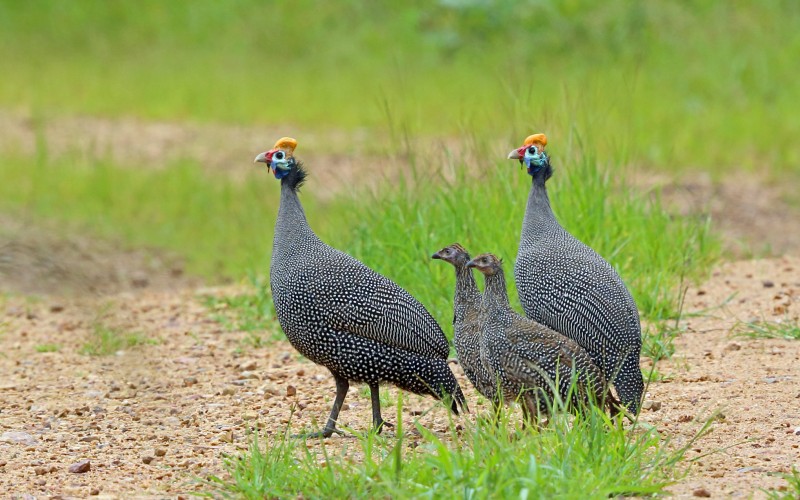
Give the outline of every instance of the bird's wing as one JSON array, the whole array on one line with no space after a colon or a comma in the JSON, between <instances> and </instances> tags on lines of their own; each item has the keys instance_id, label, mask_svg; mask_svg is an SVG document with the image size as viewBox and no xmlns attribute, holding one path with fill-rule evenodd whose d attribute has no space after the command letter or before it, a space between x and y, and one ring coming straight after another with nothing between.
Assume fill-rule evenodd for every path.
<instances>
[{"instance_id":1,"label":"bird's wing","mask_svg":"<svg viewBox=\"0 0 800 500\"><path fill-rule=\"evenodd\" d=\"M328 257L329 265L317 265L305 271L315 273L313 279L305 280L313 296L312 305L316 307L330 326L344 331L426 356L445 359L449 356L450 346L441 328L424 306L400 286L346 254L337 251Z\"/></svg>"}]
</instances>

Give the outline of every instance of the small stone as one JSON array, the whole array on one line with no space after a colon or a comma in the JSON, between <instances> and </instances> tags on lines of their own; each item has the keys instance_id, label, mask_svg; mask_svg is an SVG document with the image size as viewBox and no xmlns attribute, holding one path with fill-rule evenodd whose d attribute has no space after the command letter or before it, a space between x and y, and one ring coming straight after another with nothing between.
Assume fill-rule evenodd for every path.
<instances>
[{"instance_id":1,"label":"small stone","mask_svg":"<svg viewBox=\"0 0 800 500\"><path fill-rule=\"evenodd\" d=\"M166 455L167 451L166 449L162 448L157 448L154 453L156 457L162 457Z\"/></svg>"},{"instance_id":2,"label":"small stone","mask_svg":"<svg viewBox=\"0 0 800 500\"><path fill-rule=\"evenodd\" d=\"M236 393L236 389L232 387L227 387L223 389L221 393L223 395L233 395Z\"/></svg>"},{"instance_id":3,"label":"small stone","mask_svg":"<svg viewBox=\"0 0 800 500\"><path fill-rule=\"evenodd\" d=\"M763 280L762 283L763 287L766 288L771 288L775 286L774 282L770 280Z\"/></svg>"},{"instance_id":4,"label":"small stone","mask_svg":"<svg viewBox=\"0 0 800 500\"><path fill-rule=\"evenodd\" d=\"M90 495L92 496L96 496L99 495L100 491L98 488L92 488L90 491Z\"/></svg>"},{"instance_id":5,"label":"small stone","mask_svg":"<svg viewBox=\"0 0 800 500\"><path fill-rule=\"evenodd\" d=\"M798 427L794 429L794 435L799 436L800 436L800 427Z\"/></svg>"},{"instance_id":6,"label":"small stone","mask_svg":"<svg viewBox=\"0 0 800 500\"><path fill-rule=\"evenodd\" d=\"M240 371L250 371L255 370L257 366L257 362L255 360L251 360L247 362L240 365Z\"/></svg>"},{"instance_id":7,"label":"small stone","mask_svg":"<svg viewBox=\"0 0 800 500\"><path fill-rule=\"evenodd\" d=\"M43 475L49 472L49 471L46 467L40 466L34 468L34 471L36 475Z\"/></svg>"},{"instance_id":8,"label":"small stone","mask_svg":"<svg viewBox=\"0 0 800 500\"><path fill-rule=\"evenodd\" d=\"M148 277L146 274L139 272L140 273L135 273L131 279L131 285L136 288L144 288L148 286L150 282Z\"/></svg>"},{"instance_id":9,"label":"small stone","mask_svg":"<svg viewBox=\"0 0 800 500\"><path fill-rule=\"evenodd\" d=\"M245 412L242 417L245 420L254 420L258 419L258 413L254 412Z\"/></svg>"},{"instance_id":10,"label":"small stone","mask_svg":"<svg viewBox=\"0 0 800 500\"><path fill-rule=\"evenodd\" d=\"M83 473L88 472L91 468L90 460L85 459L69 466L68 471L71 473Z\"/></svg>"},{"instance_id":11,"label":"small stone","mask_svg":"<svg viewBox=\"0 0 800 500\"><path fill-rule=\"evenodd\" d=\"M299 369L296 371L296 375L299 376L304 376L305 374L305 370L303 369Z\"/></svg>"},{"instance_id":12,"label":"small stone","mask_svg":"<svg viewBox=\"0 0 800 500\"><path fill-rule=\"evenodd\" d=\"M693 496L698 497L702 497L706 498L711 497L711 493L706 489L701 487L702 488L695 489L692 493Z\"/></svg>"},{"instance_id":13,"label":"small stone","mask_svg":"<svg viewBox=\"0 0 800 500\"><path fill-rule=\"evenodd\" d=\"M649 410L653 411L653 412L661 410L662 404L660 401L649 400L645 400L645 401L642 406L642 409Z\"/></svg>"},{"instance_id":14,"label":"small stone","mask_svg":"<svg viewBox=\"0 0 800 500\"><path fill-rule=\"evenodd\" d=\"M4 442L12 444L23 444L28 446L32 446L37 444L36 439L30 434L25 432L17 431L8 431L0 435L0 442Z\"/></svg>"},{"instance_id":15,"label":"small stone","mask_svg":"<svg viewBox=\"0 0 800 500\"><path fill-rule=\"evenodd\" d=\"M50 306L50 312L56 313L61 312L64 310L64 306L61 304L55 303Z\"/></svg>"},{"instance_id":16,"label":"small stone","mask_svg":"<svg viewBox=\"0 0 800 500\"><path fill-rule=\"evenodd\" d=\"M700 296L705 295L707 293L706 290L700 289L697 291L697 295Z\"/></svg>"},{"instance_id":17,"label":"small stone","mask_svg":"<svg viewBox=\"0 0 800 500\"><path fill-rule=\"evenodd\" d=\"M198 380L196 377L186 377L183 379L183 383L185 387L189 387L194 385L197 384Z\"/></svg>"},{"instance_id":18,"label":"small stone","mask_svg":"<svg viewBox=\"0 0 800 500\"><path fill-rule=\"evenodd\" d=\"M741 349L741 344L737 342L730 342L724 349L724 351L737 351Z\"/></svg>"},{"instance_id":19,"label":"small stone","mask_svg":"<svg viewBox=\"0 0 800 500\"><path fill-rule=\"evenodd\" d=\"M155 458L155 457L148 455L144 455L141 460L145 464L150 464Z\"/></svg>"},{"instance_id":20,"label":"small stone","mask_svg":"<svg viewBox=\"0 0 800 500\"><path fill-rule=\"evenodd\" d=\"M292 385L287 385L286 390L286 396L291 397L295 396L297 392L296 387Z\"/></svg>"}]
</instances>

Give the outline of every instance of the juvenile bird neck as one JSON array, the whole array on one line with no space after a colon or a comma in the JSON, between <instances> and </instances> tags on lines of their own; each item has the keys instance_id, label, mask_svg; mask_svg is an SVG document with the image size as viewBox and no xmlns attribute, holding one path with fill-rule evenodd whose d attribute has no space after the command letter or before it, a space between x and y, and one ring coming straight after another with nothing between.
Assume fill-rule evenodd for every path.
<instances>
[{"instance_id":1,"label":"juvenile bird neck","mask_svg":"<svg viewBox=\"0 0 800 500\"><path fill-rule=\"evenodd\" d=\"M509 309L510 308L504 272L500 269L494 274L485 276L485 287L482 304L484 313L490 314Z\"/></svg>"},{"instance_id":2,"label":"juvenile bird neck","mask_svg":"<svg viewBox=\"0 0 800 500\"><path fill-rule=\"evenodd\" d=\"M454 302L455 306L454 323L458 324L463 321L469 308L477 305L480 298L480 293L478 289L471 269L467 268L465 264L455 264L456 282Z\"/></svg>"}]
</instances>

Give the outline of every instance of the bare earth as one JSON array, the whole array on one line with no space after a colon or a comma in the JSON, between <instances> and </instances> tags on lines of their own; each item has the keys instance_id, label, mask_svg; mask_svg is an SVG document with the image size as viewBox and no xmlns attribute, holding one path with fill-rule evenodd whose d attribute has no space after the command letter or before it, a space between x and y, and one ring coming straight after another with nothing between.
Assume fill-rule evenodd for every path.
<instances>
[{"instance_id":1,"label":"bare earth","mask_svg":"<svg viewBox=\"0 0 800 500\"><path fill-rule=\"evenodd\" d=\"M0 325L0 491L9 496L181 497L206 488L196 480L223 473L222 455L241 452L251 443L247 431L255 425L268 434L316 428L326 419L335 390L329 372L301 358L285 340L259 349L245 343L246 332L223 329L203 303L203 296L242 294L240 287L202 288L196 280L182 275L180 261L148 251L122 252L112 246L71 237L65 240L0 216L0 293ZM673 446L683 446L715 411L711 432L691 446L687 476L669 490L680 498L696 495L764 497L763 489L781 488L785 481L774 475L800 466L800 387L796 368L800 362L800 341L734 338L737 321L797 321L800 314L800 256L722 263L706 283L688 290L685 310L686 314L674 357L656 366L663 379L650 385L642 419L672 439ZM752 183L718 186L709 183L676 186L666 194L679 210L709 210L734 252L739 245L760 249L766 244L777 254L797 252L800 222L797 212L781 204L778 188ZM151 341L104 356L89 356L80 352L97 328L114 328ZM447 434L449 422L445 408L431 399L406 395L404 420L418 420L436 433ZM370 423L369 394L353 387L339 425L365 431ZM160 130L167 143L197 143L192 137L218 135L203 128L182 129L147 127L156 142ZM14 146L25 152L30 131L8 116L0 115L0 127L13 136ZM95 130L97 137L119 137L102 127L136 127L132 124L66 123L61 126ZM469 420L486 411L457 365L452 365L473 406ZM109 149L132 147L145 160L164 157L153 151L114 143ZM82 460L90 460L89 471L78 473L68 469ZM232 152L218 152L214 163L221 166ZM384 409L384 418L395 421L395 406ZM354 438L333 436L332 444L350 443ZM773 204L750 194L769 193ZM80 144L64 139L54 148ZM57 352L38 352L48 345L57 346ZM289 422L290 407L298 409Z\"/></svg>"}]
</instances>

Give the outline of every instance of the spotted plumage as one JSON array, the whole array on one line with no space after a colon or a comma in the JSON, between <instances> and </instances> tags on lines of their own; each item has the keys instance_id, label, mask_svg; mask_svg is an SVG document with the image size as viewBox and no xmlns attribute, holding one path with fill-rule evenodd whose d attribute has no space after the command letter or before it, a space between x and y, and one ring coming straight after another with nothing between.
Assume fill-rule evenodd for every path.
<instances>
[{"instance_id":1,"label":"spotted plumage","mask_svg":"<svg viewBox=\"0 0 800 500\"><path fill-rule=\"evenodd\" d=\"M433 254L432 258L446 261L454 266L456 279L454 298L454 343L459 362L469 380L480 393L495 404L499 404L497 397L497 382L495 378L483 363L480 354L480 342L482 322L481 315L481 294L477 286L471 269L466 266L471 256L460 244L455 243Z\"/></svg>"},{"instance_id":2,"label":"spotted plumage","mask_svg":"<svg viewBox=\"0 0 800 500\"><path fill-rule=\"evenodd\" d=\"M524 146L511 152L508 158L517 159L525 165L532 178L532 186L528 199L514 272L518 292L523 309L528 317L553 329L574 340L583 347L602 370L608 380L612 380L622 402L632 413L638 413L644 390L644 385L639 363L642 342L639 314L633 298L623 282L611 265L592 249L574 237L559 224L552 211L545 185L552 173L549 157L545 151L546 139L542 133L527 138Z\"/></svg>"},{"instance_id":3,"label":"spotted plumage","mask_svg":"<svg viewBox=\"0 0 800 500\"><path fill-rule=\"evenodd\" d=\"M458 413L458 408L466 409L464 396L447 364L449 344L441 329L429 312L405 290L352 257L323 243L309 226L297 192L307 174L293 155L296 141L286 138L279 141L273 149L259 155L255 160L268 163L281 183L280 206L275 231L270 271L270 285L279 323L293 346L306 357L330 370L336 380L337 394L326 427L318 434L327 437L334 433L339 412L351 382L368 383L371 392L374 428L379 431L385 423L380 415L379 384L387 382L414 393L431 395L440 399L451 398L451 411Z\"/></svg>"},{"instance_id":4,"label":"spotted plumage","mask_svg":"<svg viewBox=\"0 0 800 500\"><path fill-rule=\"evenodd\" d=\"M605 378L586 352L577 343L545 326L537 323L514 312L509 303L504 274L500 260L492 254L481 254L468 262L467 266L478 270L485 275L485 289L482 297L480 354L483 362L495 378L504 400L508 402L520 399L527 418L535 418L539 415L548 414L556 398L573 410L587 407L592 399L601 404L606 404L607 390Z\"/></svg>"}]
</instances>

